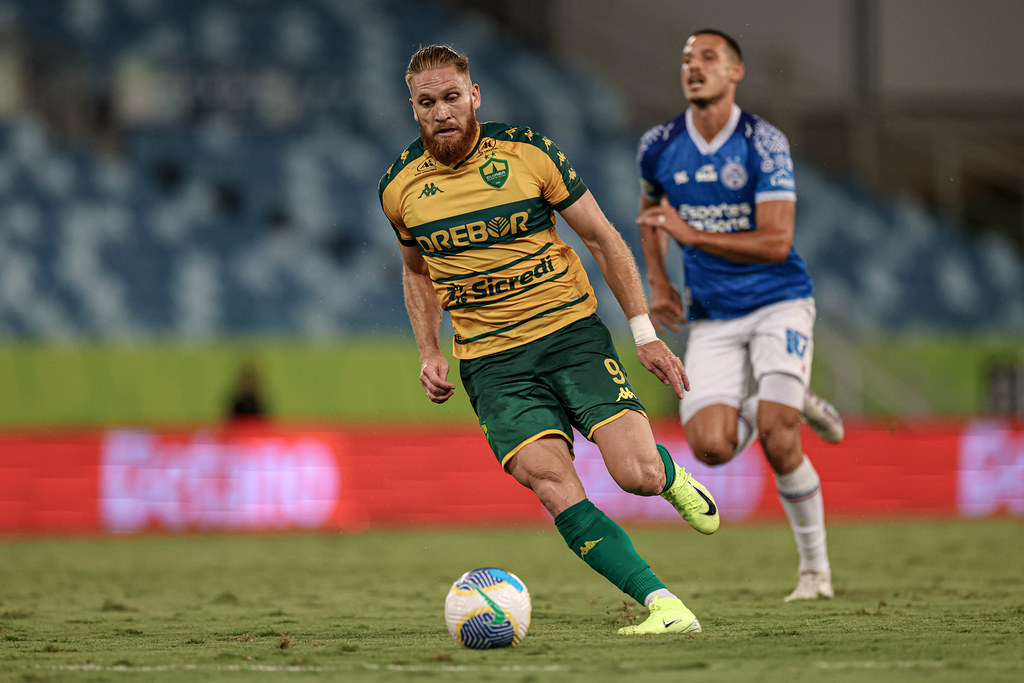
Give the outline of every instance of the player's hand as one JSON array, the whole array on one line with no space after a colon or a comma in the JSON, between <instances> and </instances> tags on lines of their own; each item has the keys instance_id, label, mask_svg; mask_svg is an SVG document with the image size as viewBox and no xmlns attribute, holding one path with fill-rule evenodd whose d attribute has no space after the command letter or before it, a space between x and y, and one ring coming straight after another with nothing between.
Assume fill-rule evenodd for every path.
<instances>
[{"instance_id":1,"label":"player's hand","mask_svg":"<svg viewBox=\"0 0 1024 683\"><path fill-rule=\"evenodd\" d=\"M652 206L641 212L636 221L638 225L665 231L681 244L687 246L694 244L699 232L682 219L678 211L665 196L658 205Z\"/></svg>"},{"instance_id":2,"label":"player's hand","mask_svg":"<svg viewBox=\"0 0 1024 683\"><path fill-rule=\"evenodd\" d=\"M689 391L690 385L682 362L660 339L640 346L637 350L640 363L666 385L672 387L678 398L682 399L684 391Z\"/></svg>"},{"instance_id":3,"label":"player's hand","mask_svg":"<svg viewBox=\"0 0 1024 683\"><path fill-rule=\"evenodd\" d=\"M651 287L651 296L649 306L649 314L658 331L664 333L669 330L678 333L680 324L686 324L685 310L678 290L667 282L664 286Z\"/></svg>"},{"instance_id":4,"label":"player's hand","mask_svg":"<svg viewBox=\"0 0 1024 683\"><path fill-rule=\"evenodd\" d=\"M447 380L449 369L448 361L442 353L438 352L423 360L420 375L420 381L426 392L428 398L433 402L439 404L446 402L454 394L455 385Z\"/></svg>"}]
</instances>

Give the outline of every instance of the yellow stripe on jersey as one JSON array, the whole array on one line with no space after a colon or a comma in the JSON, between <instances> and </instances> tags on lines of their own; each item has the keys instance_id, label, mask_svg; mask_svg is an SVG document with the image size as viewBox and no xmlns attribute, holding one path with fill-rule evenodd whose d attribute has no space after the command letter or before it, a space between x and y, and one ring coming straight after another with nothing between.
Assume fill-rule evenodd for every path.
<instances>
[{"instance_id":1,"label":"yellow stripe on jersey","mask_svg":"<svg viewBox=\"0 0 1024 683\"><path fill-rule=\"evenodd\" d=\"M476 147L466 160L451 168L438 164L417 139L382 178L379 187L381 204L402 245L417 246L427 263L434 288L443 308L449 312L455 332L452 351L457 358L473 358L495 353L533 341L597 311L594 293L578 255L557 236L555 211L569 206L588 190L553 142L527 128L485 122Z\"/></svg>"}]
</instances>

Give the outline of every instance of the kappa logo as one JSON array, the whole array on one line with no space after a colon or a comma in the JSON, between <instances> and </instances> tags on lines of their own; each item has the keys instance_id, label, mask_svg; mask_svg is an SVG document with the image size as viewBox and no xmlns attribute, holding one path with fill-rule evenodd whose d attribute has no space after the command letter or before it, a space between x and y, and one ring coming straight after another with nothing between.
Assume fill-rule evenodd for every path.
<instances>
[{"instance_id":1,"label":"kappa logo","mask_svg":"<svg viewBox=\"0 0 1024 683\"><path fill-rule=\"evenodd\" d=\"M626 399L636 399L637 397L630 388L626 387L621 387L617 398L616 402Z\"/></svg>"},{"instance_id":2,"label":"kappa logo","mask_svg":"<svg viewBox=\"0 0 1024 683\"><path fill-rule=\"evenodd\" d=\"M685 184L689 182L689 176L686 170L681 170L674 174L673 179L677 185Z\"/></svg>"},{"instance_id":3,"label":"kappa logo","mask_svg":"<svg viewBox=\"0 0 1024 683\"><path fill-rule=\"evenodd\" d=\"M445 192L431 182L426 184L421 192L417 198L429 197L433 196L438 193L442 193Z\"/></svg>"},{"instance_id":4,"label":"kappa logo","mask_svg":"<svg viewBox=\"0 0 1024 683\"><path fill-rule=\"evenodd\" d=\"M580 556L583 560L587 554L599 543L603 541L603 537L593 541L586 541L580 549Z\"/></svg>"}]
</instances>

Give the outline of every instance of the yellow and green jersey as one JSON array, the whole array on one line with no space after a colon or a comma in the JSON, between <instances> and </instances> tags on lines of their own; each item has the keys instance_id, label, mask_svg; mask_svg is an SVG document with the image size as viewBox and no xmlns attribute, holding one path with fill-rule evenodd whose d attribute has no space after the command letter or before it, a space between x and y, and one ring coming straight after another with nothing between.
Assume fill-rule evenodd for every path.
<instances>
[{"instance_id":1,"label":"yellow and green jersey","mask_svg":"<svg viewBox=\"0 0 1024 683\"><path fill-rule=\"evenodd\" d=\"M556 233L556 212L570 206L588 190L554 142L528 128L491 122L481 124L478 142L467 158L453 167L442 166L427 152L419 139L409 146L378 183L381 204L402 245L417 246L426 261L438 300L451 317L454 330L453 353L457 358L476 358L526 344L596 312L595 296L579 257Z\"/></svg>"}]
</instances>

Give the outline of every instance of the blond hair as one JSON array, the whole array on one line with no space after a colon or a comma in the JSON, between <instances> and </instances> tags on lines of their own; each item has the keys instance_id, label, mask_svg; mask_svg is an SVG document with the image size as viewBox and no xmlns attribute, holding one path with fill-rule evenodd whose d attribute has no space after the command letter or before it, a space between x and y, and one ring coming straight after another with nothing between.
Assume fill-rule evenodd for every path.
<instances>
[{"instance_id":1,"label":"blond hair","mask_svg":"<svg viewBox=\"0 0 1024 683\"><path fill-rule=\"evenodd\" d=\"M457 72L471 82L468 57L457 52L450 45L431 45L424 47L420 47L412 56L408 64L405 78L407 85L411 87L411 81L414 76L424 71L453 66Z\"/></svg>"}]
</instances>

